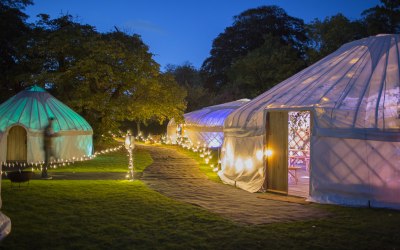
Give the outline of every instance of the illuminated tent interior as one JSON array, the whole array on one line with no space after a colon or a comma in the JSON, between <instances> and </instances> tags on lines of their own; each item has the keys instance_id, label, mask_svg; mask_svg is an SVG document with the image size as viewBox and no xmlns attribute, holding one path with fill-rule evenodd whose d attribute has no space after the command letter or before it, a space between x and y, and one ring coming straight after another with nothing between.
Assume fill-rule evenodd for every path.
<instances>
[{"instance_id":1,"label":"illuminated tent interior","mask_svg":"<svg viewBox=\"0 0 400 250\"><path fill-rule=\"evenodd\" d=\"M54 138L54 149L57 159L70 159L92 154L92 136L93 132L91 127L86 120L64 104L59 101L43 89L37 86L32 86L19 93L8 100L0 106L0 146L1 150L0 157L0 162L19 162L34 163L44 161L43 142L43 130L47 126L49 118L54 118L53 127L58 136Z\"/></svg>"},{"instance_id":2,"label":"illuminated tent interior","mask_svg":"<svg viewBox=\"0 0 400 250\"><path fill-rule=\"evenodd\" d=\"M224 182L252 192L267 190L303 196L315 202L363 206L400 208L400 73L399 69L400 55L399 35L378 35L345 44L336 51L269 90L233 112L227 117L224 127L225 137L222 149L222 163L219 175ZM300 189L301 193L296 193L296 188Z\"/></svg>"},{"instance_id":3,"label":"illuminated tent interior","mask_svg":"<svg viewBox=\"0 0 400 250\"><path fill-rule=\"evenodd\" d=\"M175 120L171 118L167 128L167 136L169 141L176 143L177 136L180 135L189 139L192 143L196 144L198 143L205 144L209 147L221 147L223 140L223 125L227 116L239 107L249 102L249 99L240 99L240 100L203 108L199 110L184 114L184 124L176 124Z\"/></svg>"}]
</instances>

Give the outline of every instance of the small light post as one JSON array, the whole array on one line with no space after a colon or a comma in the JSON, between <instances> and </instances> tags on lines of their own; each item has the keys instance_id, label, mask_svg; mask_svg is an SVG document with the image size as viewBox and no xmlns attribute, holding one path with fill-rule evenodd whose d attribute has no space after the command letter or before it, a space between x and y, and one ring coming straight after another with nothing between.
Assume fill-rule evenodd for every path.
<instances>
[{"instance_id":1,"label":"small light post","mask_svg":"<svg viewBox=\"0 0 400 250\"><path fill-rule=\"evenodd\" d=\"M128 152L129 156L128 173L127 178L132 181L134 180L134 158L133 151L135 147L134 141L134 137L132 136L130 131L128 130L126 135L125 138L125 147Z\"/></svg>"}]
</instances>

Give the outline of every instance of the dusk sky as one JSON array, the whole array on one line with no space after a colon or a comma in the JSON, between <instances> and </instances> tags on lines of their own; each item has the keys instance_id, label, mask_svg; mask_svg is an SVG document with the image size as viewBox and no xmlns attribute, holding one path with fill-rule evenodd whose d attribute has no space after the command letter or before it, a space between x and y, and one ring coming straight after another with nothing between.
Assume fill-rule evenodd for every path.
<instances>
[{"instance_id":1,"label":"dusk sky","mask_svg":"<svg viewBox=\"0 0 400 250\"><path fill-rule=\"evenodd\" d=\"M276 5L282 7L289 15L303 19L307 24L316 18L322 19L340 13L353 20L361 17L361 11L379 4L379 0L239 0L204 0L200 1L188 0L148 0L144 1L114 0L34 0L34 5L27 8L26 13L31 17L28 21L33 22L37 14L42 13L50 14L53 19L63 14L69 14L77 18L79 22L95 26L98 31L104 32L113 31L115 26L124 31L141 35L143 41L147 44L154 55L154 59L164 68L167 64L181 65L185 62L191 62L197 69L209 55L213 40L227 27L232 25L233 17L248 9L266 5Z\"/></svg>"}]
</instances>

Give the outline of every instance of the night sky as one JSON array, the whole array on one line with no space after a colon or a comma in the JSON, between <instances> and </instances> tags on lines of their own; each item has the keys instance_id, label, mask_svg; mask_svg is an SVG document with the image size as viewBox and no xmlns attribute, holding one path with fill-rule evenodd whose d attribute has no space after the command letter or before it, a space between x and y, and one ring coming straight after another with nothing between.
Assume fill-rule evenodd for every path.
<instances>
[{"instance_id":1,"label":"night sky","mask_svg":"<svg viewBox=\"0 0 400 250\"><path fill-rule=\"evenodd\" d=\"M378 4L380 0L200 0L149 0L143 1L123 0L34 0L34 5L27 8L26 12L31 18L27 21L34 22L36 14L43 13L49 14L53 19L62 14L68 14L77 17L77 21L95 26L98 31L104 32L113 31L115 26L124 31L141 35L144 42L150 47L150 51L155 55L154 59L163 67L168 64L179 65L188 61L198 68L209 55L213 39L227 27L232 24L233 17L248 9L264 5L276 5L282 7L289 15L303 19L307 24L315 18L323 19L328 16L334 15L340 12L352 20L360 18L362 11Z\"/></svg>"}]
</instances>

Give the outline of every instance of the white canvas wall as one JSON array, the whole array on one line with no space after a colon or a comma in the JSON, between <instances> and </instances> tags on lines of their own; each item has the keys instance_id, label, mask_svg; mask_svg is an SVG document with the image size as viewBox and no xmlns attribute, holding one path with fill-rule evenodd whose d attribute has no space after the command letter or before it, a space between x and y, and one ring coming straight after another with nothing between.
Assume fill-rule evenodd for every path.
<instances>
[{"instance_id":1,"label":"white canvas wall","mask_svg":"<svg viewBox=\"0 0 400 250\"><path fill-rule=\"evenodd\" d=\"M225 137L223 148L233 147L234 160L222 161L222 169L219 174L225 182L252 192L258 191L265 179L265 174L259 174L258 171L264 171L265 163L254 160L258 150L264 150L261 141L267 135L265 113L269 111L311 111L313 119L313 139L317 146L311 145L311 178L313 178L310 194L312 198L321 202L349 203L353 202L363 204L367 200L376 205L387 203L392 207L397 206L400 201L393 198L397 195L399 178L398 173L400 162L398 157L400 138L400 35L378 35L345 44L338 50L291 77L234 111L226 118L224 126ZM241 161L237 162L238 157L242 159L251 157L257 170L243 169ZM346 164L358 172L363 181L357 184L357 175L345 176L342 168ZM322 167L329 168L332 175L336 174L343 180L335 182L325 176L327 170ZM342 161L334 160L333 152L338 154L337 159L344 157ZM344 142L353 146L346 151ZM322 174L321 183L315 178ZM332 151L326 155L321 149ZM344 152L337 153L337 147ZM368 162L359 161L368 158ZM366 183L365 174L369 178ZM372 169L379 172L375 174ZM385 175L390 175L392 179Z\"/></svg>"},{"instance_id":2,"label":"white canvas wall","mask_svg":"<svg viewBox=\"0 0 400 250\"><path fill-rule=\"evenodd\" d=\"M311 164L312 168L311 175L311 199L317 202L380 207L391 207L400 208L400 142L394 142L367 140L324 137L318 137L314 136L312 139Z\"/></svg>"},{"instance_id":3,"label":"white canvas wall","mask_svg":"<svg viewBox=\"0 0 400 250\"><path fill-rule=\"evenodd\" d=\"M241 99L236 101L225 103L204 108L184 114L184 122L182 125L182 135L188 138L194 144L200 143L201 145L205 144L209 147L221 147L224 138L223 127L226 117L236 109L250 101L249 99ZM176 131L177 125L174 119L172 118L167 127L167 138L172 141L172 143L176 142L177 135Z\"/></svg>"},{"instance_id":4,"label":"white canvas wall","mask_svg":"<svg viewBox=\"0 0 400 250\"><path fill-rule=\"evenodd\" d=\"M76 135L73 134L74 132L65 133L61 135L54 138L53 145L55 156L58 159L72 159L72 157L78 158L90 155L92 155L93 151L92 144L92 136L91 132L75 131ZM27 163L44 162L43 137L42 133L38 132L27 132ZM3 136L0 135L0 147L1 151L0 156L1 162L6 162L7 146L7 132L2 134Z\"/></svg>"},{"instance_id":5,"label":"white canvas wall","mask_svg":"<svg viewBox=\"0 0 400 250\"><path fill-rule=\"evenodd\" d=\"M221 163L222 169L218 173L222 181L228 184L236 186L250 192L256 192L260 190L265 180L265 173L264 168L265 164L263 154L264 136L240 137L229 136L225 137L221 152Z\"/></svg>"}]
</instances>

